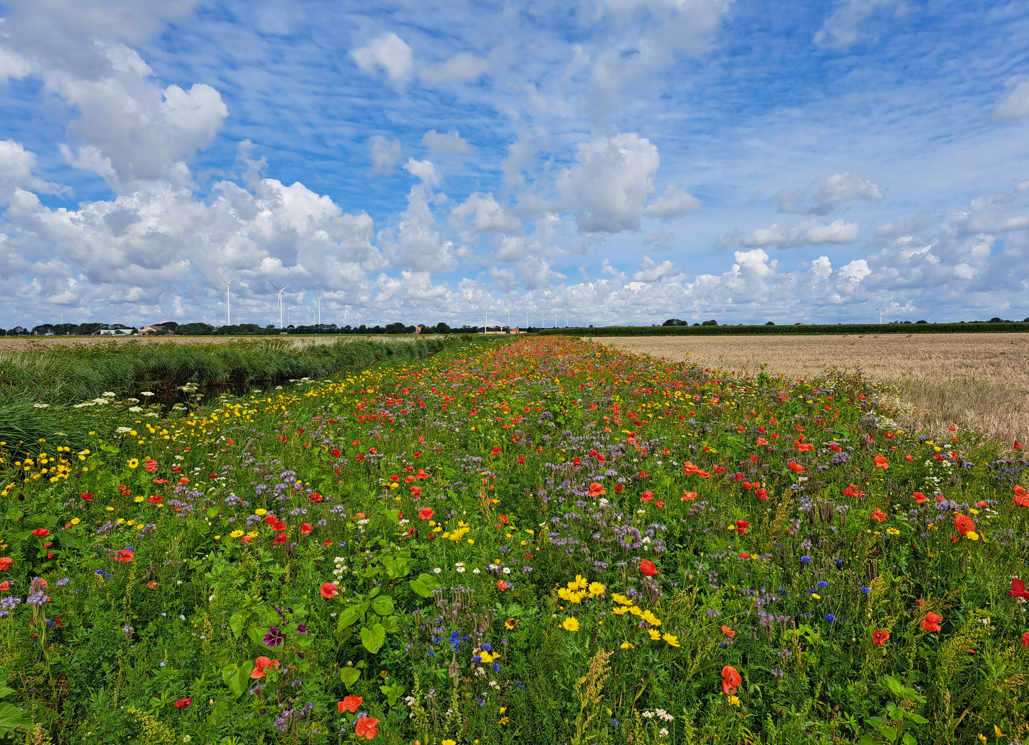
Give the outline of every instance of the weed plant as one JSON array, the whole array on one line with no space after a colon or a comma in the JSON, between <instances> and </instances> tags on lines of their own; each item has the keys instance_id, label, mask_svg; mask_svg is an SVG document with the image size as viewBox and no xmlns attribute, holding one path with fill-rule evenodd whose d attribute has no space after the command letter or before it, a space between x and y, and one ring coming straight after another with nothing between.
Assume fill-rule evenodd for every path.
<instances>
[{"instance_id":1,"label":"weed plant","mask_svg":"<svg viewBox=\"0 0 1029 745\"><path fill-rule=\"evenodd\" d=\"M900 429L860 377L802 383L760 375L736 378L558 336L445 352L423 361L403 361L194 408L166 409L127 401L64 411L29 459L0 453L0 698L0 732L57 743L333 743L352 740L431 745L514 743L1009 743L1029 739L1029 653L1026 460L959 430L940 440ZM74 425L86 431L80 448L61 435Z\"/></svg>"}]
</instances>

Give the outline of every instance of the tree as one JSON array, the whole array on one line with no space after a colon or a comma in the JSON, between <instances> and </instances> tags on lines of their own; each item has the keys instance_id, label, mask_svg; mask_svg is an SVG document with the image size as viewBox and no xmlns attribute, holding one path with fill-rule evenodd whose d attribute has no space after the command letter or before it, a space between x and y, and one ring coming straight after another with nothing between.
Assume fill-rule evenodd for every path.
<instances>
[{"instance_id":1,"label":"tree","mask_svg":"<svg viewBox=\"0 0 1029 745\"><path fill-rule=\"evenodd\" d=\"M689 326L688 322L673 318L665 321L662 326L666 327L685 326Z\"/></svg>"},{"instance_id":2,"label":"tree","mask_svg":"<svg viewBox=\"0 0 1029 745\"><path fill-rule=\"evenodd\" d=\"M388 324L385 328L385 332L388 334L401 334L407 332L407 328L404 323L397 322Z\"/></svg>"},{"instance_id":3,"label":"tree","mask_svg":"<svg viewBox=\"0 0 1029 745\"><path fill-rule=\"evenodd\" d=\"M771 321L769 321L764 325L769 326L774 326L776 325L775 322Z\"/></svg>"},{"instance_id":4,"label":"tree","mask_svg":"<svg viewBox=\"0 0 1029 745\"><path fill-rule=\"evenodd\" d=\"M177 326L177 333L184 335L210 335L214 333L215 329L214 327L208 324L199 322L194 322Z\"/></svg>"},{"instance_id":5,"label":"tree","mask_svg":"<svg viewBox=\"0 0 1029 745\"><path fill-rule=\"evenodd\" d=\"M439 322L435 328L436 333L442 334L446 334L451 332L449 325L443 322Z\"/></svg>"},{"instance_id":6,"label":"tree","mask_svg":"<svg viewBox=\"0 0 1029 745\"><path fill-rule=\"evenodd\" d=\"M700 325L704 326L718 326L718 324L716 320L712 319L711 320L705 321Z\"/></svg>"}]
</instances>

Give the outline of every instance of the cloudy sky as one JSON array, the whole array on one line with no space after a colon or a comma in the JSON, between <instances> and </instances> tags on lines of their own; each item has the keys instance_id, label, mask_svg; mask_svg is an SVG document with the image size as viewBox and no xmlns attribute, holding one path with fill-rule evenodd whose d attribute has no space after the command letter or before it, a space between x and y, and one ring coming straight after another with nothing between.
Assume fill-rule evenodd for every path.
<instances>
[{"instance_id":1,"label":"cloudy sky","mask_svg":"<svg viewBox=\"0 0 1029 745\"><path fill-rule=\"evenodd\" d=\"M673 318L727 322L865 322L883 319L946 321L1029 317L1029 3L896 0L395 0L391 2L247 0L0 0L0 326L96 320L140 324L165 320L226 322L224 279L232 279L232 322L278 323L276 285L293 323L312 323L319 295L324 323L480 323L486 306L495 320L533 323L651 324Z\"/></svg>"}]
</instances>

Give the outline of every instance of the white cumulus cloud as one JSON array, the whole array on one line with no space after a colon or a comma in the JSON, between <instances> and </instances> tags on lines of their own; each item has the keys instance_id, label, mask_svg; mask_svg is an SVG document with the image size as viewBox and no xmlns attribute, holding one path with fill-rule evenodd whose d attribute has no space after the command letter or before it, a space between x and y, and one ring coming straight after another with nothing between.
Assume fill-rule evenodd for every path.
<instances>
[{"instance_id":1,"label":"white cumulus cloud","mask_svg":"<svg viewBox=\"0 0 1029 745\"><path fill-rule=\"evenodd\" d=\"M361 70L368 74L373 74L378 70L383 70L394 84L403 84L413 67L413 51L395 32L388 32L370 41L367 45L354 50L349 54Z\"/></svg>"}]
</instances>

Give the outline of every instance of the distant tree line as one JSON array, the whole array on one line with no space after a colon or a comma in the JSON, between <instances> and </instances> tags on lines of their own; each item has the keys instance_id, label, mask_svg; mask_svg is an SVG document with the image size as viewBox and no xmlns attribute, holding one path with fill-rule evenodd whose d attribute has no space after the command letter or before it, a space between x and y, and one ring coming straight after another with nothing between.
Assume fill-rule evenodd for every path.
<instances>
[{"instance_id":1,"label":"distant tree line","mask_svg":"<svg viewBox=\"0 0 1029 745\"><path fill-rule=\"evenodd\" d=\"M334 324L291 325L281 329L273 325L244 324L217 326L201 322L182 323L166 321L153 326L162 329L155 335L174 335L195 336L206 335L245 336L276 335L330 335L339 334L370 335L413 334L419 326L421 334L468 334L481 333L482 327L464 325L453 328L442 322L432 326L425 324L410 325L398 322L372 326L361 325L354 327L347 325L340 327ZM92 323L70 324L41 324L30 329L20 326L9 329L0 328L0 336L90 336L103 330L116 329L129 329L136 332L140 329L120 324ZM490 327L490 330L501 330L501 327Z\"/></svg>"}]
</instances>

